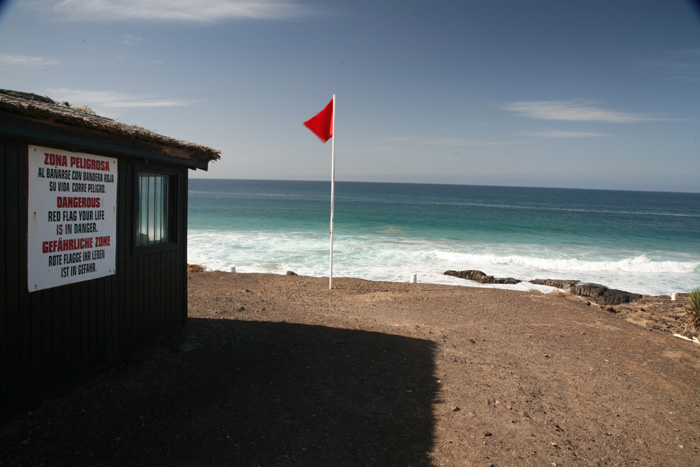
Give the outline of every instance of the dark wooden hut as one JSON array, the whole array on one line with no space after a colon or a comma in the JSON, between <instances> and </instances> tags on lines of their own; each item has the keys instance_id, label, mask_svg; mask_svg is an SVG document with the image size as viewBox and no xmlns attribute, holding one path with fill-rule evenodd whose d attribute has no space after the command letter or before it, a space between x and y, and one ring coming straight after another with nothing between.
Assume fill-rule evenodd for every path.
<instances>
[{"instance_id":1,"label":"dark wooden hut","mask_svg":"<svg viewBox=\"0 0 700 467\"><path fill-rule=\"evenodd\" d=\"M186 255L188 170L207 170L209 162L220 158L217 150L168 137L95 115L86 107L75 107L33 94L0 90L0 420L25 410L96 371L123 360L186 323L187 310Z\"/></svg>"}]
</instances>

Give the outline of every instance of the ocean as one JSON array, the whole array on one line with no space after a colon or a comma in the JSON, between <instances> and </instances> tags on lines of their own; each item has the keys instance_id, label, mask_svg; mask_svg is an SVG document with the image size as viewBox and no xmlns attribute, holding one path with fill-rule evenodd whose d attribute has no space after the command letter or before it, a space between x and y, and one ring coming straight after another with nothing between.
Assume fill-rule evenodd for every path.
<instances>
[{"instance_id":1,"label":"ocean","mask_svg":"<svg viewBox=\"0 0 700 467\"><path fill-rule=\"evenodd\" d=\"M379 281L408 282L415 273L418 282L470 286L475 284L443 274L446 270L476 269L496 277L511 277L525 281L536 279L573 279L637 293L656 295L688 292L700 286L700 194L425 184L336 182L335 200L333 277L353 277ZM330 182L191 179L189 183L188 238L188 262L204 265L210 270L227 270L233 266L239 272L284 274L290 270L300 275L329 277ZM515 285L499 285L495 287L520 290L535 289L552 290L525 282Z\"/></svg>"}]
</instances>

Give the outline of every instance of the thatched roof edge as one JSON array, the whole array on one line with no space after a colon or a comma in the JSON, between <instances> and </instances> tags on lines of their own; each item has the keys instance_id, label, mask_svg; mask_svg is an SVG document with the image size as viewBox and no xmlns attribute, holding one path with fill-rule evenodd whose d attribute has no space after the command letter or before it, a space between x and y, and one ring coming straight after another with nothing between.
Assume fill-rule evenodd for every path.
<instances>
[{"instance_id":1,"label":"thatched roof edge","mask_svg":"<svg viewBox=\"0 0 700 467\"><path fill-rule=\"evenodd\" d=\"M58 103L47 97L34 94L0 89L0 111L20 115L41 123L59 128L79 128L102 134L126 139L134 142L157 147L157 151L173 157L207 163L220 159L220 151L212 148L180 140L159 134L134 125L124 124L111 119L88 113L89 109L82 107L71 107L65 103Z\"/></svg>"}]
</instances>

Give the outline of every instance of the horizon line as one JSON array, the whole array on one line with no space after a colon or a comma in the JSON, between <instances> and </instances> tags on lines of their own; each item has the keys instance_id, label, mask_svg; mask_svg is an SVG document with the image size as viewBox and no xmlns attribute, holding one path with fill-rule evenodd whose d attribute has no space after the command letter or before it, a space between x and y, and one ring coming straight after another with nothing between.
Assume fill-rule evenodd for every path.
<instances>
[{"instance_id":1,"label":"horizon line","mask_svg":"<svg viewBox=\"0 0 700 467\"><path fill-rule=\"evenodd\" d=\"M566 190L593 191L637 192L638 193L656 193L687 194L700 195L700 191L681 191L659 190L624 189L602 188L592 188L570 187L548 186L516 185L504 185L464 183L430 182L383 181L342 180L335 179L335 183L356 183L379 184L431 185L462 186L484 187L497 188L516 188L539 189ZM196 180L226 180L249 181L274 182L306 182L331 183L331 180L319 179L295 179L239 178L211 177L188 177L189 181Z\"/></svg>"}]
</instances>

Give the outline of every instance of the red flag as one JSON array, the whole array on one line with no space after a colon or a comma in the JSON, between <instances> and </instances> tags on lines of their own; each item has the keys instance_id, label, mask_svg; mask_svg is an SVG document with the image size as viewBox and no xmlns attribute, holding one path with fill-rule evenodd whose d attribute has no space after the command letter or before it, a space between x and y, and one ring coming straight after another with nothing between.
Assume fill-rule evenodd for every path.
<instances>
[{"instance_id":1,"label":"red flag","mask_svg":"<svg viewBox=\"0 0 700 467\"><path fill-rule=\"evenodd\" d=\"M308 128L325 143L333 136L333 98L323 110L313 117L304 122L304 125Z\"/></svg>"}]
</instances>

